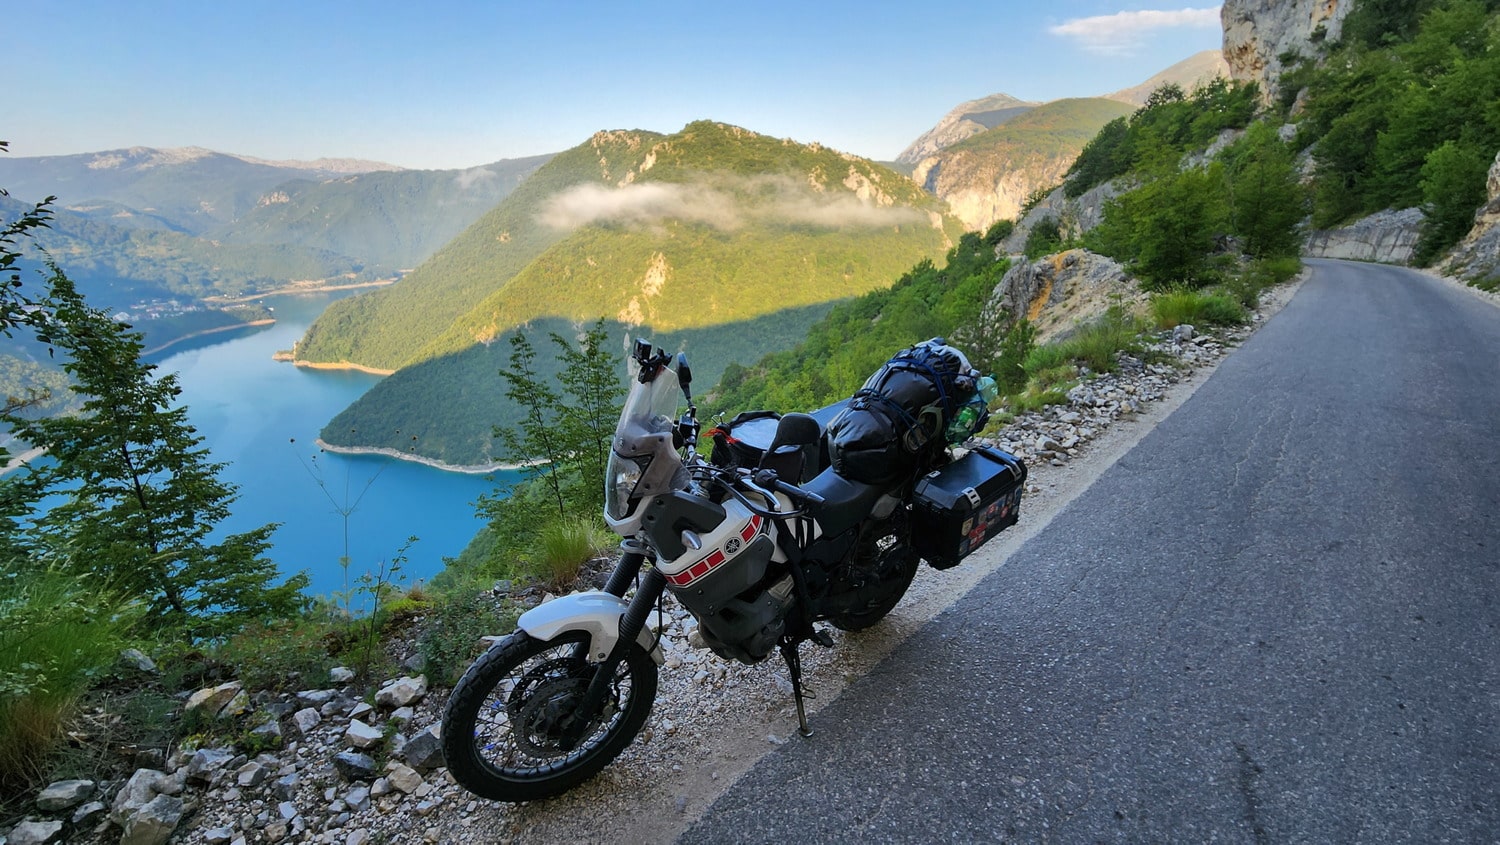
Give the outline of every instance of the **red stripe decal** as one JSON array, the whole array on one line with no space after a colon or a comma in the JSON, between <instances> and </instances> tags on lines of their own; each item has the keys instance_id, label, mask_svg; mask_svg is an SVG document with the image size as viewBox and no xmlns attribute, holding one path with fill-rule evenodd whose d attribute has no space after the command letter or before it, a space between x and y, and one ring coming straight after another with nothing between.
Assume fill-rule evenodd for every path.
<instances>
[{"instance_id":1,"label":"red stripe decal","mask_svg":"<svg viewBox=\"0 0 1500 845\"><path fill-rule=\"evenodd\" d=\"M677 574L665 576L673 586L684 587L704 576L721 565L728 559L722 550L716 550ZM755 515L740 535L743 541L748 543L758 534L763 521L761 517Z\"/></svg>"}]
</instances>

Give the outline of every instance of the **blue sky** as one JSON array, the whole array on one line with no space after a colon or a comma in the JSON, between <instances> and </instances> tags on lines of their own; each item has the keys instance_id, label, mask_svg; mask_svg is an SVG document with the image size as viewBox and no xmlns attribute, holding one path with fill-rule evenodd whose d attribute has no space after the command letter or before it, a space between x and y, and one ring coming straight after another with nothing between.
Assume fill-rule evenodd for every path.
<instances>
[{"instance_id":1,"label":"blue sky","mask_svg":"<svg viewBox=\"0 0 1500 845\"><path fill-rule=\"evenodd\" d=\"M198 146L270 159L367 158L417 168L454 168L567 149L600 129L675 130L704 117L887 161L961 101L999 92L1030 100L1099 95L1138 83L1179 60L1222 44L1217 8L1196 3L1046 2L779 2L448 2L371 2L196 0L189 2L49 0L0 6L7 70L0 133L14 156L67 154L132 146Z\"/></svg>"}]
</instances>

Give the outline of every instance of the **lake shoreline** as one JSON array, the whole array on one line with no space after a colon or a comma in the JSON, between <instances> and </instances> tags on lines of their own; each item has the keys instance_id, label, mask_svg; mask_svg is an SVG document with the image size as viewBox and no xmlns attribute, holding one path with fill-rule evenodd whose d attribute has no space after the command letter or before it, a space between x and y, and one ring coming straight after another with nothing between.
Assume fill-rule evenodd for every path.
<instances>
[{"instance_id":1,"label":"lake shoreline","mask_svg":"<svg viewBox=\"0 0 1500 845\"><path fill-rule=\"evenodd\" d=\"M276 296L325 293L339 291L381 287L388 286L397 282L398 278L333 285L326 285L321 281L306 283L296 283L280 288L237 297L225 296L213 296L205 298L203 301L214 304L241 304L254 301L271 296Z\"/></svg>"},{"instance_id":2,"label":"lake shoreline","mask_svg":"<svg viewBox=\"0 0 1500 845\"><path fill-rule=\"evenodd\" d=\"M176 345L189 340L205 336L249 328L270 326L277 322L273 317L264 319L201 330L184 335L152 348L142 350L140 355L153 355L169 349Z\"/></svg>"},{"instance_id":3,"label":"lake shoreline","mask_svg":"<svg viewBox=\"0 0 1500 845\"><path fill-rule=\"evenodd\" d=\"M350 455L377 455L420 464L444 471L474 475L479 475L502 471L523 469L526 465L495 462L487 464L465 465L449 464L436 459L384 447L348 446L340 446L330 444L318 437L314 442L322 449L331 453Z\"/></svg>"},{"instance_id":4,"label":"lake shoreline","mask_svg":"<svg viewBox=\"0 0 1500 845\"><path fill-rule=\"evenodd\" d=\"M355 371L373 375L386 376L393 374L396 370L370 367L349 362L316 362L293 358L281 357L279 353L272 356L275 361L290 361L295 367L318 370L332 370Z\"/></svg>"}]
</instances>

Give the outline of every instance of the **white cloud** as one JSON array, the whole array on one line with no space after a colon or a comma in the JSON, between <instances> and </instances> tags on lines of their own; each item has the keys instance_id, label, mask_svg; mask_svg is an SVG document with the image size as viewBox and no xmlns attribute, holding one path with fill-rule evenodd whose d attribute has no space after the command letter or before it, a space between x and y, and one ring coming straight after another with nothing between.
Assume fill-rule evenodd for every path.
<instances>
[{"instance_id":1,"label":"white cloud","mask_svg":"<svg viewBox=\"0 0 1500 845\"><path fill-rule=\"evenodd\" d=\"M714 186L655 182L637 183L615 188L594 184L577 185L553 196L543 207L538 218L547 225L564 231L592 223L651 227L671 219L704 224L730 232L751 221L806 225L827 229L857 229L925 222L925 214L906 206L885 207L864 201L853 195L835 191L830 195L813 196L806 185L788 177L771 176L746 178L720 177Z\"/></svg>"},{"instance_id":2,"label":"white cloud","mask_svg":"<svg viewBox=\"0 0 1500 845\"><path fill-rule=\"evenodd\" d=\"M1115 14L1073 19L1049 28L1050 33L1067 38L1075 39L1084 50L1107 55L1121 55L1131 53L1142 44L1146 35L1156 30L1171 28L1220 28L1220 7L1172 10L1155 10L1123 11Z\"/></svg>"}]
</instances>

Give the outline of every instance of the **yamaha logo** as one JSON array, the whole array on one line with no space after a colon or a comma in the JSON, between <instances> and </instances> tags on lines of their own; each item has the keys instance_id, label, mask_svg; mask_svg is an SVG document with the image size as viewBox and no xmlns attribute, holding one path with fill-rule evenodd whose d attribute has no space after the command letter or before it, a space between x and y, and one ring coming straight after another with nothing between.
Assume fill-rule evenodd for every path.
<instances>
[{"instance_id":1,"label":"yamaha logo","mask_svg":"<svg viewBox=\"0 0 1500 845\"><path fill-rule=\"evenodd\" d=\"M730 538L723 548L727 556L731 556L737 553L741 547L741 540L738 538Z\"/></svg>"}]
</instances>

